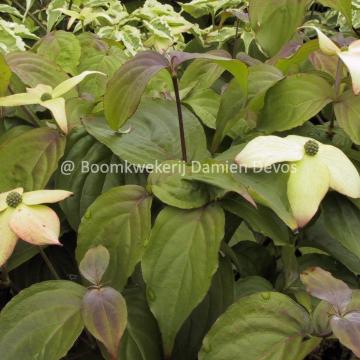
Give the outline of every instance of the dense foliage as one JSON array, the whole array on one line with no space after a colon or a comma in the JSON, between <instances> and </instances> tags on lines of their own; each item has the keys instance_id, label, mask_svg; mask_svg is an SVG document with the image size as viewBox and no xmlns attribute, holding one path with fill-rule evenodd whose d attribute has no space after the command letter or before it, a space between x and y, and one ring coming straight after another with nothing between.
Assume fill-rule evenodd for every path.
<instances>
[{"instance_id":1,"label":"dense foliage","mask_svg":"<svg viewBox=\"0 0 360 360\"><path fill-rule=\"evenodd\" d=\"M0 356L2 360L114 359L129 360L250 360L355 359L360 353L360 95L360 0L195 0L184 2L163 1L73 0L1 0L0 9Z\"/></svg>"}]
</instances>

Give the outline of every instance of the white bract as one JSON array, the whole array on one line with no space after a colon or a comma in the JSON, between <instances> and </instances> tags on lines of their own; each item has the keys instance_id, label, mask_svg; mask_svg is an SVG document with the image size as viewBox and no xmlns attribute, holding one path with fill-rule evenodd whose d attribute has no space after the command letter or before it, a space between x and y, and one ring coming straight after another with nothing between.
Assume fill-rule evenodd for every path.
<instances>
[{"instance_id":1,"label":"white bract","mask_svg":"<svg viewBox=\"0 0 360 360\"><path fill-rule=\"evenodd\" d=\"M353 90L356 95L360 94L360 40L357 40L350 44L347 50L341 50L332 40L328 38L325 34L315 27L311 26L317 33L319 41L319 45L320 49L324 54L332 56L337 55L341 59L348 69L352 78Z\"/></svg>"},{"instance_id":2,"label":"white bract","mask_svg":"<svg viewBox=\"0 0 360 360\"><path fill-rule=\"evenodd\" d=\"M360 177L356 168L343 152L335 146L322 144L311 138L291 135L284 138L271 136L260 136L250 141L236 157L235 161L240 165L249 168L263 169L279 162L292 162L287 187L287 194L291 209L299 227L305 226L316 213L322 200L328 191L332 189L351 198L360 198Z\"/></svg>"},{"instance_id":3,"label":"white bract","mask_svg":"<svg viewBox=\"0 0 360 360\"><path fill-rule=\"evenodd\" d=\"M4 264L11 255L19 238L33 245L59 245L60 223L58 216L51 208L39 204L58 202L72 195L70 191L56 190L42 190L27 192L25 194L23 188L19 188L0 194L0 267Z\"/></svg>"},{"instance_id":4,"label":"white bract","mask_svg":"<svg viewBox=\"0 0 360 360\"><path fill-rule=\"evenodd\" d=\"M64 81L54 88L48 85L40 84L33 88L26 88L27 92L11 95L4 97L0 97L0 107L11 107L25 105L31 105L38 104L50 110L56 122L61 130L66 134L68 130L66 111L65 106L65 100L62 96L71 90L90 74L100 74L105 76L105 74L97 71L85 71L80 74Z\"/></svg>"}]
</instances>

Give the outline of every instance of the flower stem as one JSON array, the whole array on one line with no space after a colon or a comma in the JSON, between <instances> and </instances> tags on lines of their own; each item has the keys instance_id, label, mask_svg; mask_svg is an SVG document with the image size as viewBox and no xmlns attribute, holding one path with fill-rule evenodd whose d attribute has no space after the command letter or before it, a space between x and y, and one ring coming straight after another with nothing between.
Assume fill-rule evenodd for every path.
<instances>
[{"instance_id":1,"label":"flower stem","mask_svg":"<svg viewBox=\"0 0 360 360\"><path fill-rule=\"evenodd\" d=\"M183 161L187 162L187 154L185 137L184 126L183 116L182 112L180 96L179 90L178 79L176 73L172 73L172 79L175 95L177 107L178 118L179 122L180 142L181 143L182 159Z\"/></svg>"},{"instance_id":2,"label":"flower stem","mask_svg":"<svg viewBox=\"0 0 360 360\"><path fill-rule=\"evenodd\" d=\"M39 252L47 266L53 276L56 280L61 280L61 279L51 261L47 255L46 254L42 247L38 246Z\"/></svg>"}]
</instances>

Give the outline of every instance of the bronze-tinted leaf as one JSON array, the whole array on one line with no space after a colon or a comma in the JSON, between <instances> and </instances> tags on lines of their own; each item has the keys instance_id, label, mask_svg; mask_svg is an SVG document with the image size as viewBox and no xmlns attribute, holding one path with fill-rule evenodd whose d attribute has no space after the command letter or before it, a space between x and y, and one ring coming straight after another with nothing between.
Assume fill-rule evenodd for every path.
<instances>
[{"instance_id":1,"label":"bronze-tinted leaf","mask_svg":"<svg viewBox=\"0 0 360 360\"><path fill-rule=\"evenodd\" d=\"M330 325L334 334L340 341L344 345L352 350L357 357L360 357L360 312L351 312L342 317L337 316L333 316L330 321Z\"/></svg>"},{"instance_id":2,"label":"bronze-tinted leaf","mask_svg":"<svg viewBox=\"0 0 360 360\"><path fill-rule=\"evenodd\" d=\"M110 127L115 130L119 129L135 112L140 102L143 93L149 80L162 69L170 66L168 60L162 55L152 51L146 51L138 54L132 59L124 64L114 75L108 84L104 99L105 116Z\"/></svg>"},{"instance_id":3,"label":"bronze-tinted leaf","mask_svg":"<svg viewBox=\"0 0 360 360\"><path fill-rule=\"evenodd\" d=\"M300 276L302 281L306 286L309 293L313 296L326 301L333 305L338 314L341 314L345 312L347 306L350 302L352 297L352 291L344 281L335 278L328 272L318 267L313 267L303 272Z\"/></svg>"},{"instance_id":4,"label":"bronze-tinted leaf","mask_svg":"<svg viewBox=\"0 0 360 360\"><path fill-rule=\"evenodd\" d=\"M110 255L108 250L102 245L97 246L90 249L86 252L84 257L79 264L79 268L82 275L85 278L89 281L94 284L99 285L106 270L109 264L110 259Z\"/></svg>"},{"instance_id":5,"label":"bronze-tinted leaf","mask_svg":"<svg viewBox=\"0 0 360 360\"><path fill-rule=\"evenodd\" d=\"M126 328L127 320L127 310L125 301L121 294L112 288L108 287L91 289L84 295L82 310L84 322L87 329L93 336L104 344L112 359L116 359L118 352L121 338Z\"/></svg>"}]
</instances>

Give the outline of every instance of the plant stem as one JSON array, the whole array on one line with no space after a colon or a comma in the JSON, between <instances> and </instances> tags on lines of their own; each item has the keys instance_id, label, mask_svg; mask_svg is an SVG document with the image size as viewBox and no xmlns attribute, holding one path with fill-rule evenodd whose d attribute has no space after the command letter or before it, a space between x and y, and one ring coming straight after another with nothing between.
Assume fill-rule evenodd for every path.
<instances>
[{"instance_id":1,"label":"plant stem","mask_svg":"<svg viewBox=\"0 0 360 360\"><path fill-rule=\"evenodd\" d=\"M178 118L179 122L180 142L181 143L182 159L183 161L187 162L187 154L185 137L184 128L183 116L182 112L180 95L178 81L176 73L172 73L172 79L175 95L177 107Z\"/></svg>"},{"instance_id":2,"label":"plant stem","mask_svg":"<svg viewBox=\"0 0 360 360\"><path fill-rule=\"evenodd\" d=\"M73 1L74 0L69 0L68 10L71 10L72 9Z\"/></svg>"},{"instance_id":3,"label":"plant stem","mask_svg":"<svg viewBox=\"0 0 360 360\"><path fill-rule=\"evenodd\" d=\"M61 280L61 279L52 263L41 246L38 246L39 252L51 273L56 280Z\"/></svg>"},{"instance_id":4,"label":"plant stem","mask_svg":"<svg viewBox=\"0 0 360 360\"><path fill-rule=\"evenodd\" d=\"M338 99L340 95L340 88L343 72L343 63L341 59L338 60L338 61L336 73L335 86L335 93L336 99Z\"/></svg>"},{"instance_id":5,"label":"plant stem","mask_svg":"<svg viewBox=\"0 0 360 360\"><path fill-rule=\"evenodd\" d=\"M41 28L46 32L47 32L47 28L30 12L29 11L27 15ZM14 4L19 8L25 13L26 9L23 5L20 4L17 0L13 0L13 4Z\"/></svg>"},{"instance_id":6,"label":"plant stem","mask_svg":"<svg viewBox=\"0 0 360 360\"><path fill-rule=\"evenodd\" d=\"M223 241L221 244L221 249L223 253L227 256L228 256L235 266L239 274L241 275L242 271L241 270L241 265L236 254L232 249L227 243Z\"/></svg>"},{"instance_id":7,"label":"plant stem","mask_svg":"<svg viewBox=\"0 0 360 360\"><path fill-rule=\"evenodd\" d=\"M336 101L337 101L340 95L340 90L343 72L343 63L340 58L338 61L336 73L335 84L335 95ZM330 139L332 138L334 134L335 119L335 115L334 113L330 121L328 131L328 136Z\"/></svg>"},{"instance_id":8,"label":"plant stem","mask_svg":"<svg viewBox=\"0 0 360 360\"><path fill-rule=\"evenodd\" d=\"M10 286L11 282L11 281L9 277L8 270L5 264L1 268L0 279L1 283L5 286Z\"/></svg>"},{"instance_id":9,"label":"plant stem","mask_svg":"<svg viewBox=\"0 0 360 360\"><path fill-rule=\"evenodd\" d=\"M236 49L238 44L239 36L239 31L240 21L238 18L236 21L236 32L234 40L233 48L233 52L232 57L235 58L236 58Z\"/></svg>"},{"instance_id":10,"label":"plant stem","mask_svg":"<svg viewBox=\"0 0 360 360\"><path fill-rule=\"evenodd\" d=\"M37 117L29 110L27 106L23 105L21 106L20 106L29 117L31 122L33 125L41 127L41 124ZM16 94L10 85L8 86L9 92L12 94Z\"/></svg>"}]
</instances>

